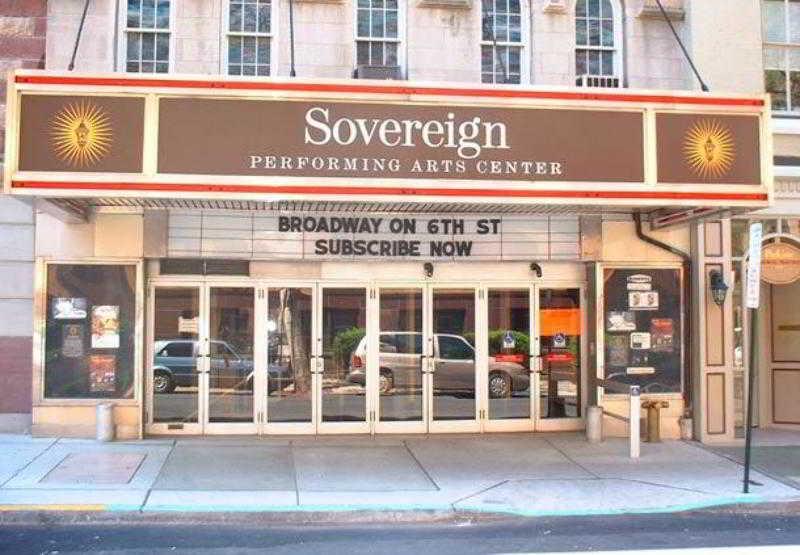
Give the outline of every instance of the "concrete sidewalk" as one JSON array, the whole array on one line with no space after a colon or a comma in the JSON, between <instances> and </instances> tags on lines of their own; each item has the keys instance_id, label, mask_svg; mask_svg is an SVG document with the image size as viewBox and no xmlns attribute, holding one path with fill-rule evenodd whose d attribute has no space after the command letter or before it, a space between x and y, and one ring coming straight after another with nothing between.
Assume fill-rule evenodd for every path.
<instances>
[{"instance_id":1,"label":"concrete sidewalk","mask_svg":"<svg viewBox=\"0 0 800 555\"><path fill-rule=\"evenodd\" d=\"M776 502L800 499L800 490L756 472L753 477L764 485L748 496L741 493L742 466L695 443L676 441L643 445L640 460L628 459L626 440L610 439L601 444L590 444L579 434L494 434L480 436L470 435L152 439L104 444L88 440L31 438L27 436L0 435L0 511L33 510L235 512L433 511L450 514L479 512L528 516L668 512L732 503Z\"/></svg>"}]
</instances>

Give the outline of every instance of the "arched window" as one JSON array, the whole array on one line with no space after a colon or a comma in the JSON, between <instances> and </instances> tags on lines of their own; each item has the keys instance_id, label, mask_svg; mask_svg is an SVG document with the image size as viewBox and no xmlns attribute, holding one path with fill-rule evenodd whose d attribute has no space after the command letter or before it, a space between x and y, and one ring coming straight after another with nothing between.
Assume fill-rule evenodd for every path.
<instances>
[{"instance_id":1,"label":"arched window","mask_svg":"<svg viewBox=\"0 0 800 555\"><path fill-rule=\"evenodd\" d=\"M576 5L575 23L576 33L576 75L580 85L583 76L596 76L619 77L620 70L617 59L617 54L620 47L617 35L620 25L611 0L577 0Z\"/></svg>"},{"instance_id":2,"label":"arched window","mask_svg":"<svg viewBox=\"0 0 800 555\"><path fill-rule=\"evenodd\" d=\"M481 79L483 83L501 83L518 84L522 82L523 50L523 24L521 0L482 0L482 14L481 23L482 29L481 52Z\"/></svg>"}]
</instances>

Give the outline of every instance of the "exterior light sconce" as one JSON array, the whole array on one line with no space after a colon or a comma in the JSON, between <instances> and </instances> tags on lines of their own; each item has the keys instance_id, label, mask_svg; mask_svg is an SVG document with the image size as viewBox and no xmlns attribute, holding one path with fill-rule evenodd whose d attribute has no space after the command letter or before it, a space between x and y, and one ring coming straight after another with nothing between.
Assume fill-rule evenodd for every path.
<instances>
[{"instance_id":1,"label":"exterior light sconce","mask_svg":"<svg viewBox=\"0 0 800 555\"><path fill-rule=\"evenodd\" d=\"M724 305L729 286L725 282L721 272L715 270L709 273L709 283L713 301L720 307Z\"/></svg>"},{"instance_id":2,"label":"exterior light sconce","mask_svg":"<svg viewBox=\"0 0 800 555\"><path fill-rule=\"evenodd\" d=\"M530 271L535 274L537 278L541 278L542 276L542 269L539 263L534 262L530 264Z\"/></svg>"},{"instance_id":3,"label":"exterior light sconce","mask_svg":"<svg viewBox=\"0 0 800 555\"><path fill-rule=\"evenodd\" d=\"M430 278L433 276L434 272L434 267L432 263L431 262L427 262L423 264L424 274L426 278Z\"/></svg>"}]
</instances>

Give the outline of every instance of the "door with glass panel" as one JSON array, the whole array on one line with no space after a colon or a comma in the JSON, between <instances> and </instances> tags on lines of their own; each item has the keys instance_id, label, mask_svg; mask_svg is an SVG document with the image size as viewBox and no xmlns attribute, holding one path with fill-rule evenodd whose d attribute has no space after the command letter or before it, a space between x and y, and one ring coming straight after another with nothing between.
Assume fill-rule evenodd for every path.
<instances>
[{"instance_id":1,"label":"door with glass panel","mask_svg":"<svg viewBox=\"0 0 800 555\"><path fill-rule=\"evenodd\" d=\"M534 399L536 368L539 338L534 329L535 300L534 295L535 288L522 286L510 287L488 287L485 294L487 334L484 340L487 348L487 359L483 367L481 386L483 391L484 407L482 411L485 419L484 426L485 431L518 431L533 430L535 410Z\"/></svg>"},{"instance_id":2,"label":"door with glass panel","mask_svg":"<svg viewBox=\"0 0 800 555\"><path fill-rule=\"evenodd\" d=\"M225 286L176 286L151 287L152 341L149 379L150 407L150 431L157 433L256 433L256 407L254 391L257 383L254 358L255 294L253 287Z\"/></svg>"},{"instance_id":3,"label":"door with glass panel","mask_svg":"<svg viewBox=\"0 0 800 555\"><path fill-rule=\"evenodd\" d=\"M373 386L373 379L367 369L371 340L368 312L370 290L367 286L323 285L318 289L316 310L318 321L315 351L317 355L313 372L316 397L314 417L318 433L369 433L374 416L367 391Z\"/></svg>"},{"instance_id":4,"label":"door with glass panel","mask_svg":"<svg viewBox=\"0 0 800 555\"><path fill-rule=\"evenodd\" d=\"M429 382L428 393L428 430L434 432L479 431L479 352L476 333L479 329L478 288L470 286L430 286L427 290L427 309L428 331L422 346L423 372Z\"/></svg>"}]
</instances>

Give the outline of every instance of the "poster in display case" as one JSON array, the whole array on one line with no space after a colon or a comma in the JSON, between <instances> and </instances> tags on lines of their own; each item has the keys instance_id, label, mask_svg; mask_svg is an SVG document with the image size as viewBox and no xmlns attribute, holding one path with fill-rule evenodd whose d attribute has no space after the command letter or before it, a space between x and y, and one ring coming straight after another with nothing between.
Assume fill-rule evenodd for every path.
<instances>
[{"instance_id":1,"label":"poster in display case","mask_svg":"<svg viewBox=\"0 0 800 555\"><path fill-rule=\"evenodd\" d=\"M682 354L681 335L682 279L681 270L674 268L608 268L604 270L605 378L623 385L639 385L643 393L676 393L682 390Z\"/></svg>"},{"instance_id":2,"label":"poster in display case","mask_svg":"<svg viewBox=\"0 0 800 555\"><path fill-rule=\"evenodd\" d=\"M105 354L93 354L88 357L89 375L89 391L94 393L103 392L111 392L115 391L116 383L116 356Z\"/></svg>"},{"instance_id":3,"label":"poster in display case","mask_svg":"<svg viewBox=\"0 0 800 555\"><path fill-rule=\"evenodd\" d=\"M120 341L119 334L120 329L119 312L119 306L111 305L99 305L92 308L92 317L91 321L92 329L92 339L91 344L93 349L115 349L119 348Z\"/></svg>"}]
</instances>

